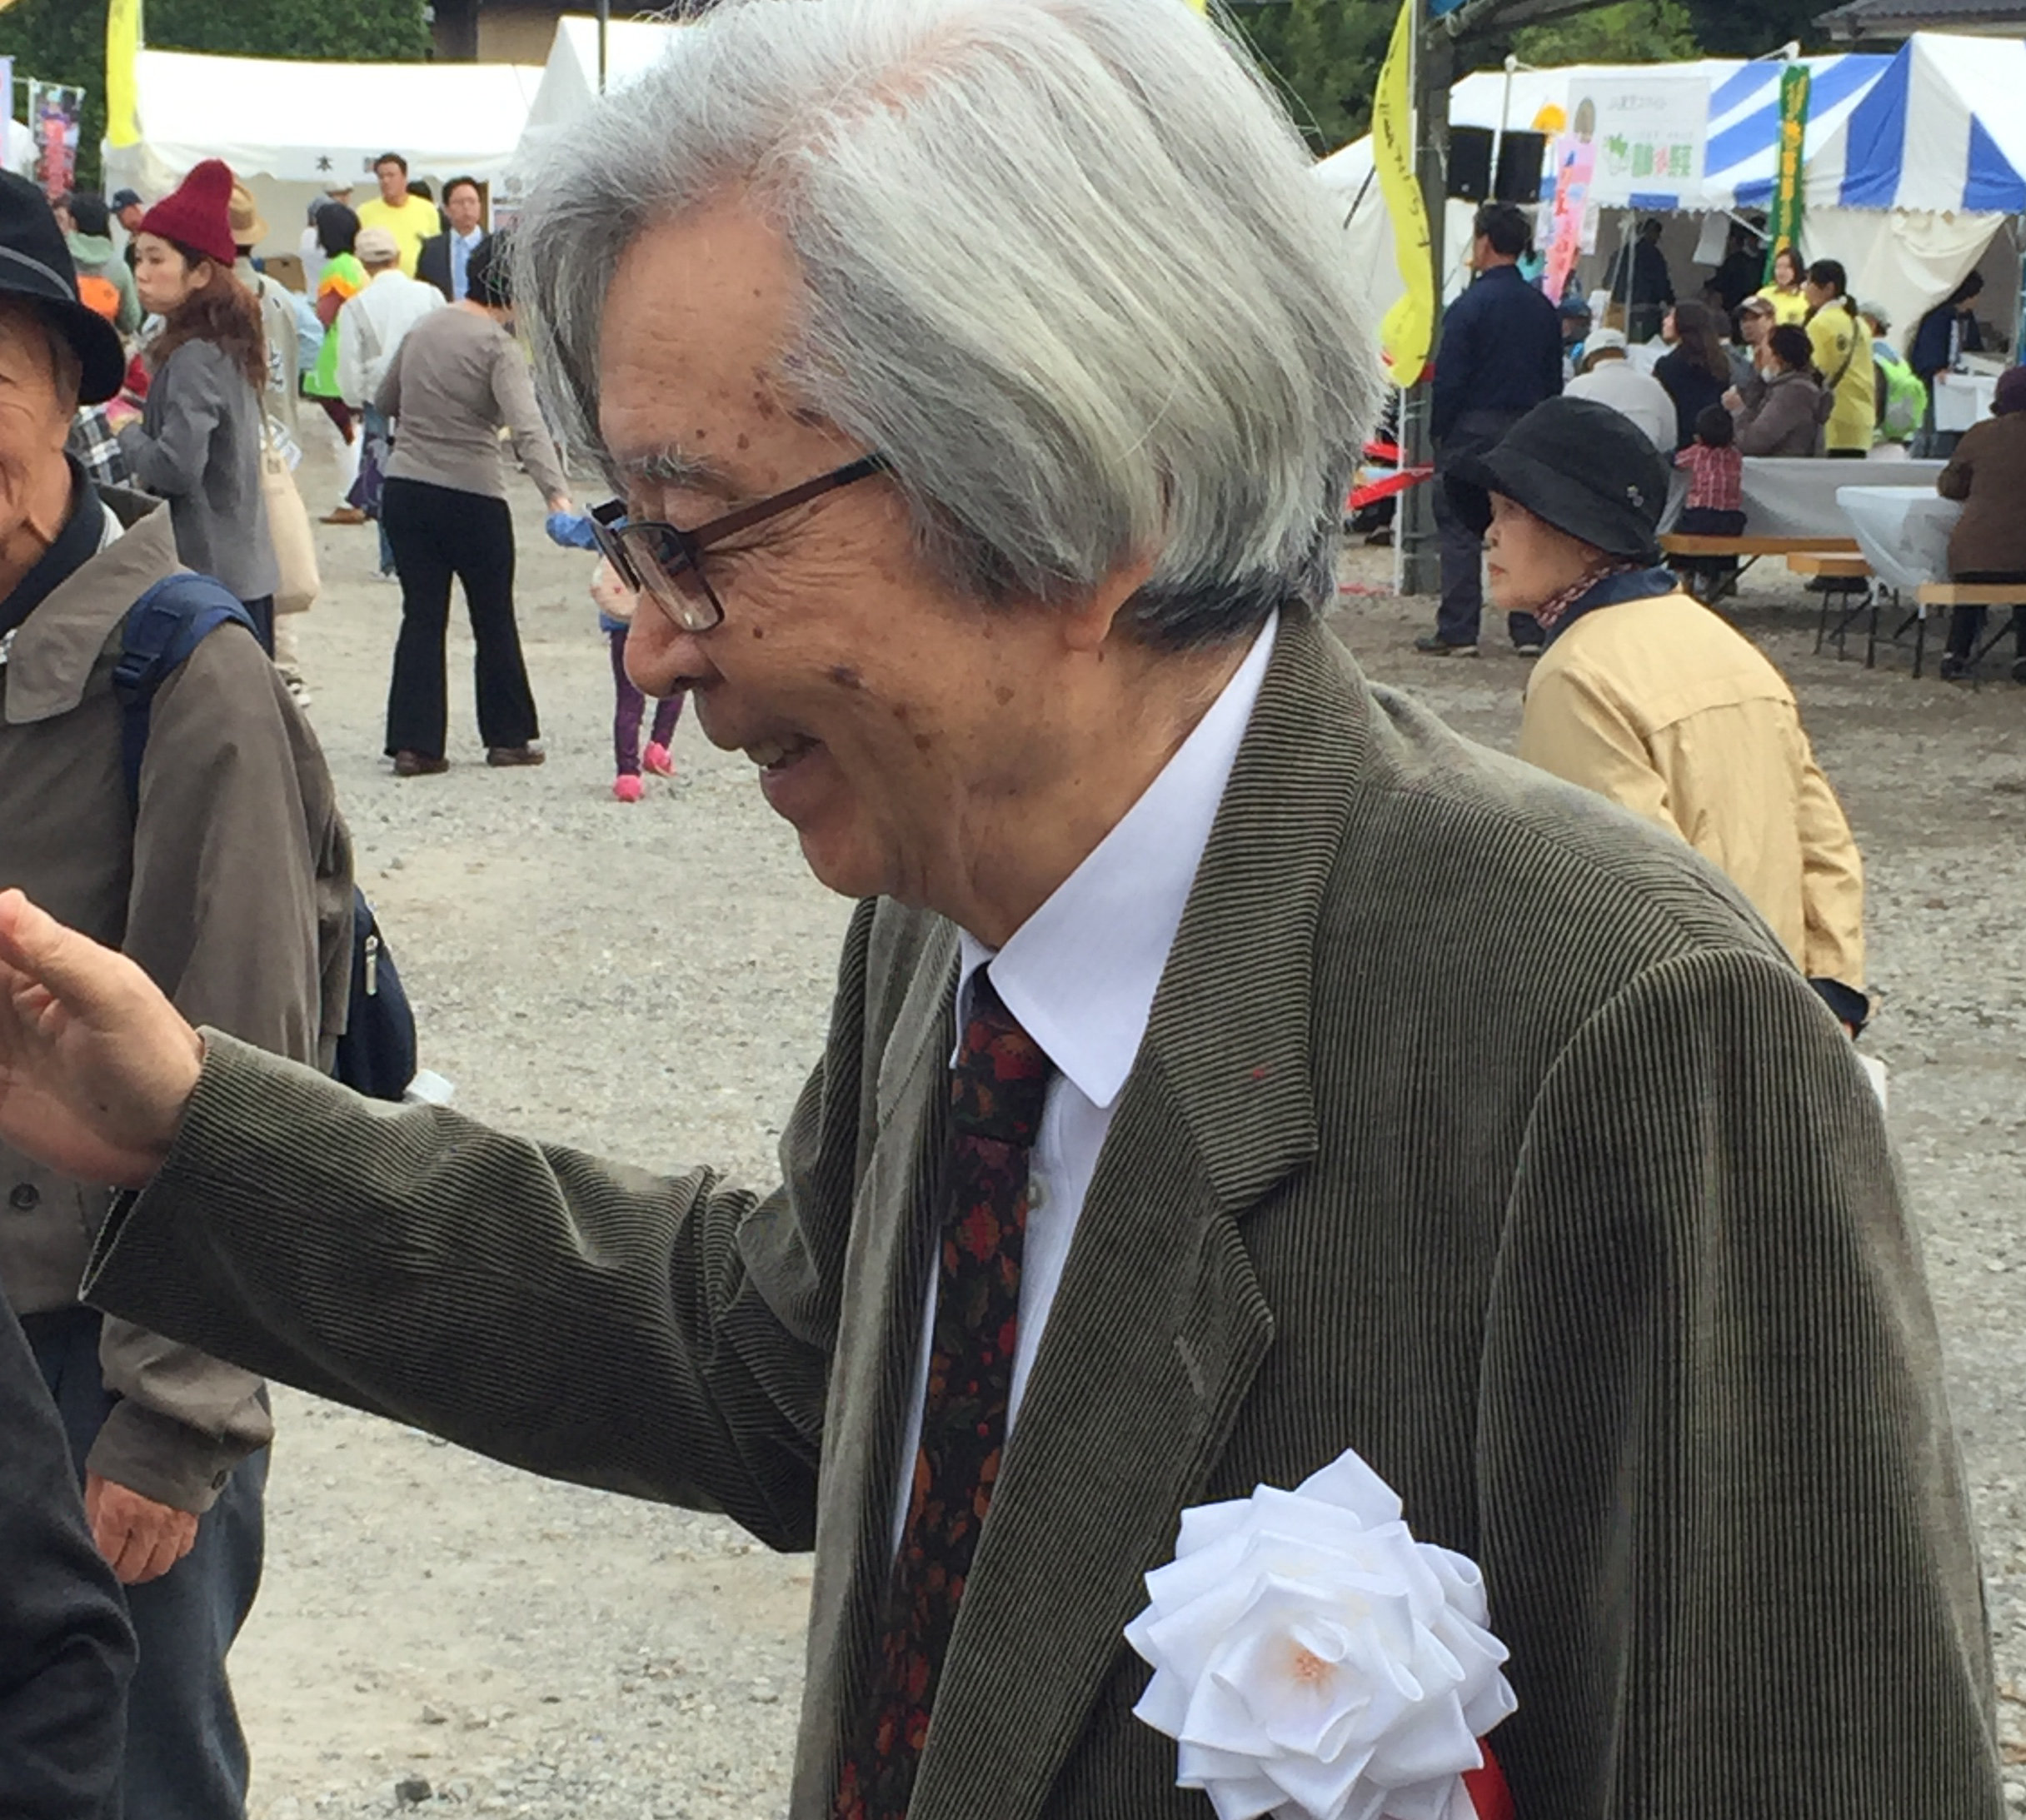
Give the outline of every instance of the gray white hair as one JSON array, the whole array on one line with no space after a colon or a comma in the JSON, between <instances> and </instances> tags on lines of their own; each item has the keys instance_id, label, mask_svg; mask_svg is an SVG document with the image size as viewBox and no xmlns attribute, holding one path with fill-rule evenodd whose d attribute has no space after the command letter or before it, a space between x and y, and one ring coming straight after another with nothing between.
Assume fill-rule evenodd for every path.
<instances>
[{"instance_id":1,"label":"gray white hair","mask_svg":"<svg viewBox=\"0 0 2026 1820\"><path fill-rule=\"evenodd\" d=\"M554 411L575 440L599 449L597 347L604 299L624 251L641 232L740 192L781 229L800 262L807 294L786 371L809 406L887 461L909 501L924 551L955 586L983 600L1075 598L1135 559L1155 566L1130 611L1145 641L1180 650L1240 636L1288 599L1329 600L1344 489L1375 402L1370 339L1330 204L1285 113L1245 57L1178 0L730 0L681 31L659 67L606 99L539 174L516 238L521 298Z\"/></svg>"}]
</instances>

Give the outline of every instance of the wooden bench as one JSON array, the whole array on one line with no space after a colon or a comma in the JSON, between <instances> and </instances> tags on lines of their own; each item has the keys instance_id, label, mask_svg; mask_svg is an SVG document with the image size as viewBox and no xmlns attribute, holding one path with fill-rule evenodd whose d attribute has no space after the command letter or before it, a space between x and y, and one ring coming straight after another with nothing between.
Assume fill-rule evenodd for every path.
<instances>
[{"instance_id":1,"label":"wooden bench","mask_svg":"<svg viewBox=\"0 0 2026 1820\"><path fill-rule=\"evenodd\" d=\"M1874 571L1862 556L1826 553L1818 550L1789 554L1786 560L1789 571L1824 583L1814 651L1819 654L1830 631L1829 621L1833 606L1839 611L1834 632L1839 659L1845 655L1846 634L1853 621L1869 608L1865 667L1874 667L1880 601L1871 585Z\"/></svg>"},{"instance_id":2,"label":"wooden bench","mask_svg":"<svg viewBox=\"0 0 2026 1820\"><path fill-rule=\"evenodd\" d=\"M1926 620L1929 610L1978 607L2010 610L2006 619L1972 655L1968 667L1973 674L1989 651L2001 641L2022 611L2026 611L2026 584L1929 583L1921 585L1916 591L1915 622L1918 626L1914 676L1919 675Z\"/></svg>"},{"instance_id":3,"label":"wooden bench","mask_svg":"<svg viewBox=\"0 0 2026 1820\"><path fill-rule=\"evenodd\" d=\"M1855 556L1859 549L1855 538L1823 535L1796 536L1747 536L1724 537L1666 532L1659 540L1664 556L1669 559L1732 558L1739 563L1734 573L1717 575L1690 568L1684 576L1684 585L1694 597L1712 606L1726 593L1735 593L1739 578L1761 558L1811 554Z\"/></svg>"}]
</instances>

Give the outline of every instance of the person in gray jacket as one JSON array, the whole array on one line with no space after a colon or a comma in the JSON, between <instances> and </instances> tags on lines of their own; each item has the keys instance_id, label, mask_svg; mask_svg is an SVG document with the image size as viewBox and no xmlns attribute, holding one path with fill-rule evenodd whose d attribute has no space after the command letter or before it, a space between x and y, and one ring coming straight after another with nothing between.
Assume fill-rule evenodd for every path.
<instances>
[{"instance_id":1,"label":"person in gray jacket","mask_svg":"<svg viewBox=\"0 0 2026 1820\"><path fill-rule=\"evenodd\" d=\"M327 1065L345 1012L352 910L349 847L322 755L272 665L239 626L217 630L158 687L132 792L112 679L130 609L179 566L172 507L130 492L93 487L64 453L64 433L78 404L104 400L120 386L125 362L114 330L79 303L49 208L31 183L0 176L0 466L11 478L0 501L0 884L28 889L132 958L167 993L275 1052ZM259 1582L269 1408L261 1378L80 1303L82 1269L111 1198L102 1177L51 1171L0 1142L0 1285L27 1337L66 1434L93 1540L126 1591L139 1648L125 1758L124 1820L233 1820L243 1809L248 1766L224 1663ZM0 1815L55 1812L7 1800L6 1733L0 1728ZM16 1573L16 1558L0 1545L0 1586Z\"/></svg>"},{"instance_id":2,"label":"person in gray jacket","mask_svg":"<svg viewBox=\"0 0 2026 1820\"><path fill-rule=\"evenodd\" d=\"M237 253L227 216L232 174L222 162L210 159L195 167L182 187L149 211L137 237L136 278L144 307L164 317L165 328L150 347L152 375L142 419L119 430L119 443L137 486L170 501L178 555L189 567L220 580L248 608L268 653L273 650L273 596L280 582L260 480L264 420L260 396L268 379L259 305L232 273Z\"/></svg>"},{"instance_id":3,"label":"person in gray jacket","mask_svg":"<svg viewBox=\"0 0 2026 1820\"><path fill-rule=\"evenodd\" d=\"M1754 457L1810 457L1821 455L1826 398L1813 367L1813 353L1805 331L1789 324L1774 328L1766 339L1764 371L1741 391L1734 387L1723 400L1737 420L1736 445L1744 456Z\"/></svg>"}]
</instances>

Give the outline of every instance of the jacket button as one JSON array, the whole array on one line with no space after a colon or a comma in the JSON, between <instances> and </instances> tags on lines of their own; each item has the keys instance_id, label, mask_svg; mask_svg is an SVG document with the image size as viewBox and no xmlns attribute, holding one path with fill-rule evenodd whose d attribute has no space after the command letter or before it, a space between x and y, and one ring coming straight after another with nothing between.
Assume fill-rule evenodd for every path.
<instances>
[{"instance_id":1,"label":"jacket button","mask_svg":"<svg viewBox=\"0 0 2026 1820\"><path fill-rule=\"evenodd\" d=\"M32 1184L24 1182L16 1184L10 1192L8 1198L9 1205L17 1211L26 1212L33 1210L39 1205L40 1199L39 1190Z\"/></svg>"}]
</instances>

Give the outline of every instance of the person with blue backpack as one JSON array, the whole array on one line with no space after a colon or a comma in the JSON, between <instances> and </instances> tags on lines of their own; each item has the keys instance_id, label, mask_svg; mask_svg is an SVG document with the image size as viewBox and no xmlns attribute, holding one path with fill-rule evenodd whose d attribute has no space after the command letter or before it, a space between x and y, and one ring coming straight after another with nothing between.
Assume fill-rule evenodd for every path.
<instances>
[{"instance_id":1,"label":"person with blue backpack","mask_svg":"<svg viewBox=\"0 0 2026 1820\"><path fill-rule=\"evenodd\" d=\"M234 591L180 568L172 504L90 483L64 448L74 411L118 390L125 363L113 327L82 306L54 217L32 183L0 174L0 885L20 885L133 959L177 1003L278 1054L331 1066L352 1005L357 910L347 835L322 755ZM124 1820L229 1820L244 1812L247 1757L226 1673L226 1654L250 1608L262 1566L263 1488L272 1424L261 1378L80 1304L78 1284L111 1195L104 1185L62 1176L0 1144L0 1284L27 1339L68 1441L94 1543L123 1587L138 1645L122 1773Z\"/></svg>"}]
</instances>

